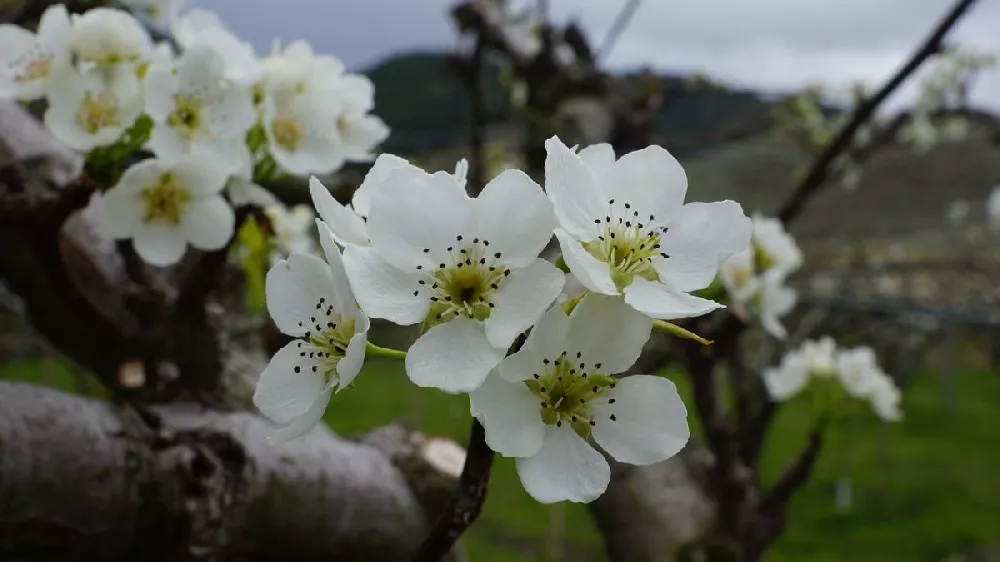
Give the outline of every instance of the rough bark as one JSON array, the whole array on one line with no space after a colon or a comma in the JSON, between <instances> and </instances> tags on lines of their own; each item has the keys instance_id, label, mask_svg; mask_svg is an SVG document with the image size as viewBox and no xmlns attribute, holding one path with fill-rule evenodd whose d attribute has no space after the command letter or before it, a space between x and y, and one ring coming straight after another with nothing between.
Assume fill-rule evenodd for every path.
<instances>
[{"instance_id":1,"label":"rough bark","mask_svg":"<svg viewBox=\"0 0 1000 562\"><path fill-rule=\"evenodd\" d=\"M12 556L104 561L216 559L237 560L336 560L341 561L406 560L424 537L428 519L422 504L442 504L456 484L455 473L427 455L411 434L399 431L360 443L341 440L322 427L291 443L275 446L266 441L269 423L250 413L218 413L194 405L170 404L139 415L132 410L31 385L0 383L0 558ZM420 494L414 493L414 480L422 482Z\"/></svg>"}]
</instances>

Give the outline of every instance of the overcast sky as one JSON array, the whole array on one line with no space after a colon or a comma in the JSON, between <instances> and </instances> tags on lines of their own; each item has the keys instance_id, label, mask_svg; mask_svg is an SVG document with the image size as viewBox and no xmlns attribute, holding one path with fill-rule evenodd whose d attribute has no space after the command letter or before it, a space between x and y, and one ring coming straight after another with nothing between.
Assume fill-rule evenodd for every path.
<instances>
[{"instance_id":1,"label":"overcast sky","mask_svg":"<svg viewBox=\"0 0 1000 562\"><path fill-rule=\"evenodd\" d=\"M606 62L612 68L652 67L666 72L683 73L699 70L731 84L775 91L794 89L814 80L837 86L858 78L876 86L895 70L952 4L953 0L645 0ZM268 51L273 38L309 40L317 50L336 55L357 70L398 52L451 48L456 40L446 13L454 0L188 0L193 4L218 11L236 33L254 43L260 54ZM958 42L1000 55L1000 0L980 0L950 36ZM573 18L581 23L596 45L600 43L625 0L548 0L554 20ZM973 101L978 105L1000 111L1000 70L982 78L973 89ZM903 103L910 92L903 92L895 104Z\"/></svg>"}]
</instances>

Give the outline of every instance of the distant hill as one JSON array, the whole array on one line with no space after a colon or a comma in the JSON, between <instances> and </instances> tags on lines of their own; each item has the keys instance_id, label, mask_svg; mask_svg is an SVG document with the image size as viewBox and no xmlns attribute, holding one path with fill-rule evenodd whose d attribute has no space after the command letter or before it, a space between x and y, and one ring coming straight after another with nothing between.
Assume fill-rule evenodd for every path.
<instances>
[{"instance_id":1,"label":"distant hill","mask_svg":"<svg viewBox=\"0 0 1000 562\"><path fill-rule=\"evenodd\" d=\"M392 128L392 135L382 148L387 151L409 153L440 149L464 142L470 122L470 101L462 84L450 71L444 54L439 51L398 55L387 59L364 72L375 84L376 113ZM681 154L693 153L723 141L751 135L767 128L774 105L751 92L726 90L708 85L693 91L685 87L686 78L678 76L662 76L663 89L669 102L656 121L657 141ZM487 72L485 90L492 107L502 105L505 94L500 82L499 68Z\"/></svg>"}]
</instances>

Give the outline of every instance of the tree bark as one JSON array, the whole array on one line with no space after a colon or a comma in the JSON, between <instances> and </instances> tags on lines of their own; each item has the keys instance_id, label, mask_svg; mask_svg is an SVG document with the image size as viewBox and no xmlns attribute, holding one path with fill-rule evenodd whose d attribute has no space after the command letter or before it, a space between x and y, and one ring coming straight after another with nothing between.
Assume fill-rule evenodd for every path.
<instances>
[{"instance_id":1,"label":"tree bark","mask_svg":"<svg viewBox=\"0 0 1000 562\"><path fill-rule=\"evenodd\" d=\"M253 414L216 412L185 403L158 407L140 416L127 407L72 396L44 387L0 382L0 557L25 556L44 559L113 561L232 560L336 560L341 561L404 560L411 556L426 533L428 515L423 505L442 504L456 484L455 474L423 455L420 448L399 448L402 440L381 438L362 443L343 441L322 426L290 444L274 445L266 441L270 423ZM406 445L416 442L410 433Z\"/></svg>"}]
</instances>

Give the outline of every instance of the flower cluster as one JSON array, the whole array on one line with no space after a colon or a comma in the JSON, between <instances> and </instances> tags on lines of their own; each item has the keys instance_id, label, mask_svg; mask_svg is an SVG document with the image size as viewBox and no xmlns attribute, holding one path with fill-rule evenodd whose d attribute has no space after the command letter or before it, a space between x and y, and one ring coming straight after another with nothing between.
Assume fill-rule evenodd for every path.
<instances>
[{"instance_id":1,"label":"flower cluster","mask_svg":"<svg viewBox=\"0 0 1000 562\"><path fill-rule=\"evenodd\" d=\"M45 125L59 139L74 149L91 152L104 147L119 147L126 154L114 164L124 164L145 149L155 156L131 165L102 197L108 231L118 238L131 239L140 257L154 265L173 265L183 256L187 245L204 250L221 249L234 234L233 205L261 202L261 189L252 183L282 173L307 175L334 172L346 162L370 160L372 149L388 135L386 125L369 113L373 105L373 87L365 77L344 72L344 65L334 57L315 54L307 43L298 40L260 60L250 45L234 36L213 12L197 9L179 15L176 1L132 0L130 7L168 20L180 53L168 44L155 45L146 29L128 11L98 7L72 17L63 4L45 10L36 33L11 25L0 26L0 98L45 99Z\"/></svg>"},{"instance_id":2,"label":"flower cluster","mask_svg":"<svg viewBox=\"0 0 1000 562\"><path fill-rule=\"evenodd\" d=\"M832 338L824 337L818 340L807 340L798 348L786 353L779 366L767 369L763 376L765 384L772 399L779 401L787 400L804 389L812 379L840 383L833 387L827 387L827 391L839 387L851 397L868 401L877 415L887 421L897 421L903 418L899 406L901 394L893 379L880 368L873 350L865 346L839 350Z\"/></svg>"},{"instance_id":3,"label":"flower cluster","mask_svg":"<svg viewBox=\"0 0 1000 562\"><path fill-rule=\"evenodd\" d=\"M755 215L752 220L753 224L752 242L749 248L735 254L722 263L719 277L728 293L735 314L745 319L751 315L757 318L765 330L774 337L783 339L787 333L779 320L794 308L797 298L795 290L784 284L787 276L802 265L803 256L795 241L785 230L781 222L777 219Z\"/></svg>"},{"instance_id":4,"label":"flower cluster","mask_svg":"<svg viewBox=\"0 0 1000 562\"><path fill-rule=\"evenodd\" d=\"M311 188L325 261L297 253L275 265L266 278L267 307L280 330L295 339L276 354L261 377L254 400L261 411L282 426L277 440L300 436L318 421L331 394L349 384L358 373L365 354L403 354L365 343L370 317L420 327L420 336L405 354L405 372L416 385L470 395L471 413L483 424L488 446L514 459L525 489L540 502L591 501L605 491L610 477L610 465L589 440L619 461L637 464L655 463L676 454L689 439L686 411L671 381L646 374L617 378L635 362L657 319L694 318L722 305L689 294L712 283L723 260L749 246L752 224L735 202L683 203L688 183L679 162L656 145L617 158L608 144L575 151L554 137L546 142L545 188L515 168L499 173L475 199L466 195L464 161L452 172L429 173L394 155L379 156L349 205L340 205L315 177ZM555 304L566 282L563 269L538 256L556 235L564 265L587 289L563 304Z\"/></svg>"}]
</instances>

